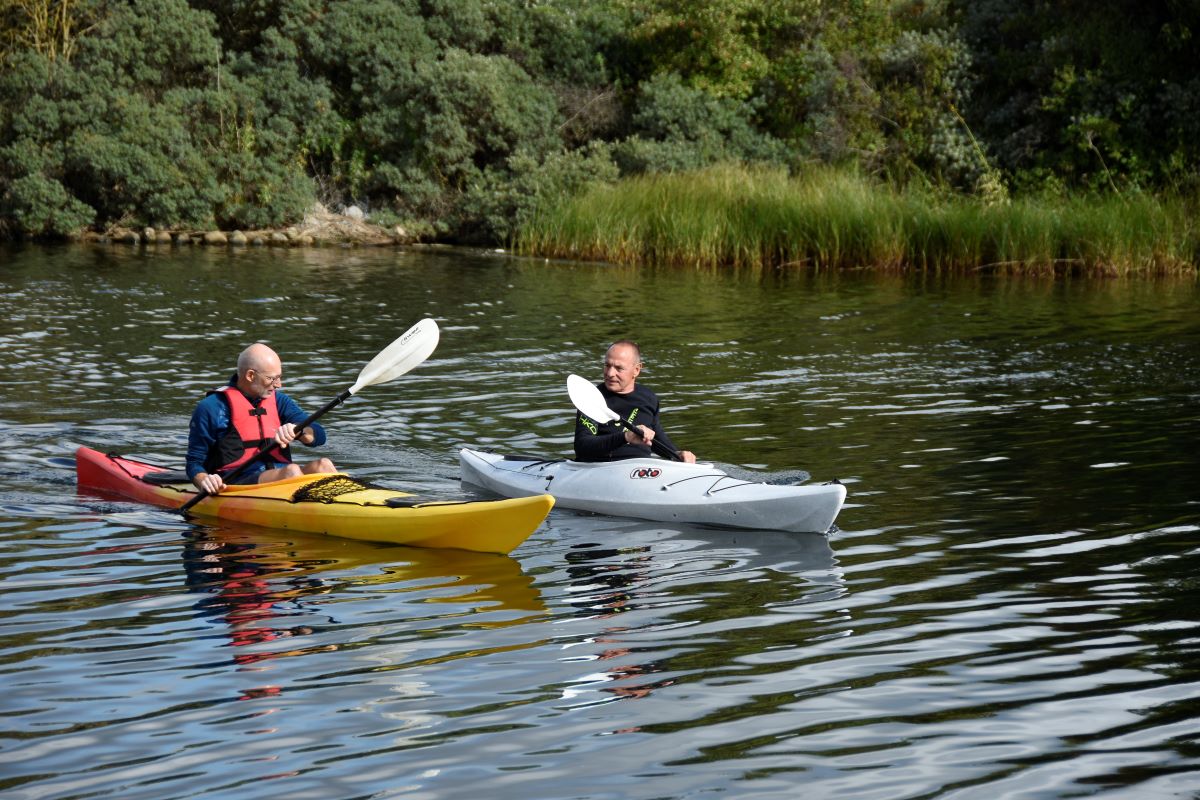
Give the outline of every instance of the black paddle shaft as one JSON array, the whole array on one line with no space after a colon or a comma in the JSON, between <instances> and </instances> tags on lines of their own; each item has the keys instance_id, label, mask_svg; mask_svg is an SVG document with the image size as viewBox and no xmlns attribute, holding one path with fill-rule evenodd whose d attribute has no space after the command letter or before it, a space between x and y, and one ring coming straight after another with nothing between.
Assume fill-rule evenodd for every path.
<instances>
[{"instance_id":1,"label":"black paddle shaft","mask_svg":"<svg viewBox=\"0 0 1200 800\"><path fill-rule=\"evenodd\" d=\"M278 447L278 443L274 439L261 447L252 457L231 473L224 480L229 483L247 471L249 467L265 457ZM296 430L300 432L328 412L342 403L351 396L351 391L347 389L296 426ZM185 514L194 505L210 495L207 491L201 490L197 495L180 507L179 512Z\"/></svg>"},{"instance_id":2,"label":"black paddle shaft","mask_svg":"<svg viewBox=\"0 0 1200 800\"><path fill-rule=\"evenodd\" d=\"M656 438L650 441L651 449L663 456L672 460L681 462L684 460L681 454ZM632 432L644 441L644 438L638 430L624 420L618 418L616 421L621 427Z\"/></svg>"}]
</instances>

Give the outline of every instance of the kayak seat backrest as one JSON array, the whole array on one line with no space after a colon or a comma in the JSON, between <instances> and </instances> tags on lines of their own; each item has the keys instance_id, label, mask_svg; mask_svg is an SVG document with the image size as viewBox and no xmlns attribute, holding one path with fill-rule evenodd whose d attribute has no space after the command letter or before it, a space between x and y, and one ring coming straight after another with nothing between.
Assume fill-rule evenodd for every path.
<instances>
[{"instance_id":1,"label":"kayak seat backrest","mask_svg":"<svg viewBox=\"0 0 1200 800\"><path fill-rule=\"evenodd\" d=\"M145 482L155 485L186 484L192 483L184 470L171 470L165 471L150 472L143 475L141 479Z\"/></svg>"},{"instance_id":2,"label":"kayak seat backrest","mask_svg":"<svg viewBox=\"0 0 1200 800\"><path fill-rule=\"evenodd\" d=\"M392 508L407 508L414 507L429 501L428 498L422 498L418 496L404 496L402 497L393 497L385 499L385 505Z\"/></svg>"},{"instance_id":3,"label":"kayak seat backrest","mask_svg":"<svg viewBox=\"0 0 1200 800\"><path fill-rule=\"evenodd\" d=\"M472 501L460 500L445 500L430 498L425 498L418 496L406 496L404 497L395 497L389 498L384 501L385 505L392 508L410 508L423 506L429 504L441 506L444 505L451 505L466 504Z\"/></svg>"},{"instance_id":4,"label":"kayak seat backrest","mask_svg":"<svg viewBox=\"0 0 1200 800\"><path fill-rule=\"evenodd\" d=\"M502 460L507 461L519 461L532 462L539 466L563 462L567 459L544 459L534 456L528 456L507 454L502 456Z\"/></svg>"}]
</instances>

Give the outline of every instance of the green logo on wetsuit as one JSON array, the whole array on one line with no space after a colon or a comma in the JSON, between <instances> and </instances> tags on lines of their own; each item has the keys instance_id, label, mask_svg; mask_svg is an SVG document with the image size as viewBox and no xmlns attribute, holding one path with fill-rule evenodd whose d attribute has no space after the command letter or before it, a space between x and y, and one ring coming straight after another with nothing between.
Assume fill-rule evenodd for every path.
<instances>
[{"instance_id":1,"label":"green logo on wetsuit","mask_svg":"<svg viewBox=\"0 0 1200 800\"><path fill-rule=\"evenodd\" d=\"M580 414L580 422L594 435L598 435L598 427L596 423L584 415ZM628 424L632 425L640 409L634 408L631 412L627 421Z\"/></svg>"}]
</instances>

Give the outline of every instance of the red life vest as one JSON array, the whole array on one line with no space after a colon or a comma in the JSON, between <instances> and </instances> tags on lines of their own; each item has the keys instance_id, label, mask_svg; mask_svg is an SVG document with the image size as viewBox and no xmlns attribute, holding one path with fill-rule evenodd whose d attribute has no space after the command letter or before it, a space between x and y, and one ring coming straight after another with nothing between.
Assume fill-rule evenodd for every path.
<instances>
[{"instance_id":1,"label":"red life vest","mask_svg":"<svg viewBox=\"0 0 1200 800\"><path fill-rule=\"evenodd\" d=\"M218 391L229 405L231 428L218 444L219 458L223 465L216 468L218 473L225 474L239 467L254 456L261 447L273 440L276 431L281 425L274 393L263 399L256 408L237 387L229 386ZM291 463L290 448L275 448L267 458L278 464ZM268 461L268 469L272 466Z\"/></svg>"}]
</instances>

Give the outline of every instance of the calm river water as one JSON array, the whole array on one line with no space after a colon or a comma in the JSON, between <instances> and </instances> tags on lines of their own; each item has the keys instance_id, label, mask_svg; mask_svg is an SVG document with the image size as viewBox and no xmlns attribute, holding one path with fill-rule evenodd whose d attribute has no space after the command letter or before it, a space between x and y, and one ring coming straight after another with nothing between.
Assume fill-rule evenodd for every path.
<instances>
[{"instance_id":1,"label":"calm river water","mask_svg":"<svg viewBox=\"0 0 1200 800\"><path fill-rule=\"evenodd\" d=\"M1200 795L1200 469L1200 291L1195 283L831 274L756 277L542 262L460 251L115 249L74 246L0 250L0 676L0 793L6 798L646 798L1162 798ZM675 442L709 459L769 473L800 469L848 484L849 502L830 536L726 531L588 516L560 510L510 557L389 547L255 529L189 523L166 511L76 494L72 452L81 444L180 465L191 406L230 374L237 351L260 338L284 355L286 389L312 410L348 386L375 352L425 315L439 321L442 344L429 362L396 382L367 390L325 418L335 463L382 484L458 496L457 447L564 455L573 431L565 375L598 376L605 344L624 335L640 339Z\"/></svg>"}]
</instances>

